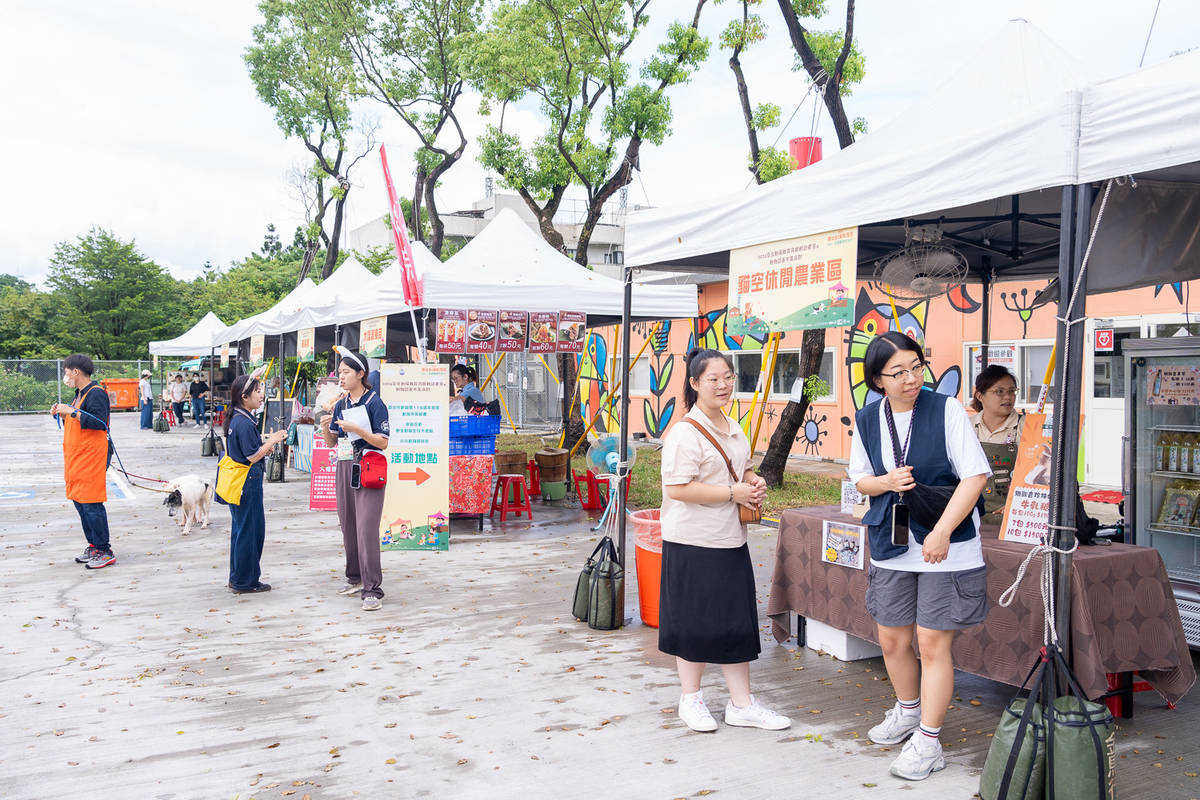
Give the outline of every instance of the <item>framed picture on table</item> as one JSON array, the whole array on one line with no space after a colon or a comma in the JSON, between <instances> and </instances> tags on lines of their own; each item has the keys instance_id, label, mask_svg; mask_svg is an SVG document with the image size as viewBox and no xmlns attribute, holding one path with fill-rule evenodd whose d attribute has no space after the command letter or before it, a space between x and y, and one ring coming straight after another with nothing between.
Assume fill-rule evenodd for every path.
<instances>
[{"instance_id":1,"label":"framed picture on table","mask_svg":"<svg viewBox=\"0 0 1200 800\"><path fill-rule=\"evenodd\" d=\"M1175 528L1186 528L1192 525L1200 500L1200 489L1178 488L1168 488L1165 493L1160 511L1156 521L1158 525Z\"/></svg>"}]
</instances>

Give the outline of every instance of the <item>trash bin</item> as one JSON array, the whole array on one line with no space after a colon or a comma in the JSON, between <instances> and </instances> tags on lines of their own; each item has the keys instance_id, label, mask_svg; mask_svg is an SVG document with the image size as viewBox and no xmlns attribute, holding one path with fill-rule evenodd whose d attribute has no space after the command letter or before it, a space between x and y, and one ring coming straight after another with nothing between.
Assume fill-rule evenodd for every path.
<instances>
[{"instance_id":1,"label":"trash bin","mask_svg":"<svg viewBox=\"0 0 1200 800\"><path fill-rule=\"evenodd\" d=\"M660 509L650 509L631 512L630 518L635 536L635 556L640 612L643 623L651 627L657 628L659 624L659 605L661 574L662 545L660 515Z\"/></svg>"}]
</instances>

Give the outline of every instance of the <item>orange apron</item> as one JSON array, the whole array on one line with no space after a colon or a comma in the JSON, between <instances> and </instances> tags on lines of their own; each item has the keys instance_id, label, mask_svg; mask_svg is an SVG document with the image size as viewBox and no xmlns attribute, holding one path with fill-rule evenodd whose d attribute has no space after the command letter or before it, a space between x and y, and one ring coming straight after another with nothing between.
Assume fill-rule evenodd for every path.
<instances>
[{"instance_id":1,"label":"orange apron","mask_svg":"<svg viewBox=\"0 0 1200 800\"><path fill-rule=\"evenodd\" d=\"M108 439L105 430L83 429L78 418L65 417L63 421L64 427L63 449L64 453L64 475L67 499L81 503L106 503L106 478L108 447ZM75 408L79 408L90 391L99 388L98 384L94 384L70 404Z\"/></svg>"}]
</instances>

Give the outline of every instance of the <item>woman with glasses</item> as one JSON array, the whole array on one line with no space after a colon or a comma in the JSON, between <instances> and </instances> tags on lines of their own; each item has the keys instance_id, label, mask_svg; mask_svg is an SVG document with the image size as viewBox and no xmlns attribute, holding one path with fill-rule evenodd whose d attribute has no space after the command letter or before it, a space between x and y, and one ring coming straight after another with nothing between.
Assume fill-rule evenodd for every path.
<instances>
[{"instance_id":1,"label":"woman with glasses","mask_svg":"<svg viewBox=\"0 0 1200 800\"><path fill-rule=\"evenodd\" d=\"M955 631L981 623L987 615L986 573L979 534L980 497L990 469L963 407L945 395L923 390L926 365L921 345L902 333L887 332L870 341L864 356L865 383L885 396L857 412L849 469L850 477L872 503L863 521L869 526L870 562L866 606L875 621L887 671L898 700L882 722L869 729L869 739L878 744L893 745L908 740L889 769L894 776L917 781L946 766L938 736L955 687L951 647ZM895 508L915 485L956 487L932 529L909 517L908 526L892 524L904 518ZM916 634L921 660L911 645Z\"/></svg>"},{"instance_id":2,"label":"woman with glasses","mask_svg":"<svg viewBox=\"0 0 1200 800\"><path fill-rule=\"evenodd\" d=\"M984 491L985 513L981 521L986 524L1000 524L1004 506L1006 502L1023 422L1023 415L1015 410L1017 387L1015 377L1004 366L988 365L975 380L973 398L970 408L976 412L970 416L970 421L988 459L992 472Z\"/></svg>"},{"instance_id":3,"label":"woman with glasses","mask_svg":"<svg viewBox=\"0 0 1200 800\"><path fill-rule=\"evenodd\" d=\"M736 378L730 358L716 351L695 349L688 353L683 401L688 410L684 419L672 426L665 439L661 467L663 491L661 522L663 544L660 595L659 649L675 657L682 690L678 708L679 717L694 731L712 732L718 725L704 703L700 682L707 663L720 664L730 695L724 714L725 724L777 730L789 727L791 720L758 704L750 691L749 662L757 658L760 649L755 582L745 528L739 520L738 504L760 506L765 497L765 481L752 471L750 444L740 426L723 412L734 391Z\"/></svg>"}]
</instances>

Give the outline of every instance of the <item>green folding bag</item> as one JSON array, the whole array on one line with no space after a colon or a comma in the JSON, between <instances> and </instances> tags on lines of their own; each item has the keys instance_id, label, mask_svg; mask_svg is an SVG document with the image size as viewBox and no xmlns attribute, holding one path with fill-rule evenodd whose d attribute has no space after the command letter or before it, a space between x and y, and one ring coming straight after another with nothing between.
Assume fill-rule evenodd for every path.
<instances>
[{"instance_id":1,"label":"green folding bag","mask_svg":"<svg viewBox=\"0 0 1200 800\"><path fill-rule=\"evenodd\" d=\"M587 621L590 628L601 630L614 630L620 628L624 619L623 596L624 570L616 559L614 550L611 558L607 558L597 563L590 578L588 616Z\"/></svg>"},{"instance_id":2,"label":"green folding bag","mask_svg":"<svg viewBox=\"0 0 1200 800\"><path fill-rule=\"evenodd\" d=\"M1012 699L1002 713L1000 722L993 736L980 781L980 797L984 800L1040 800L1044 797L1045 769L1045 730L1042 705L1020 697ZM1015 750L1016 754L1009 784L1001 795L1001 787L1010 756ZM1023 728L1022 721L1028 707L1029 717Z\"/></svg>"}]
</instances>

